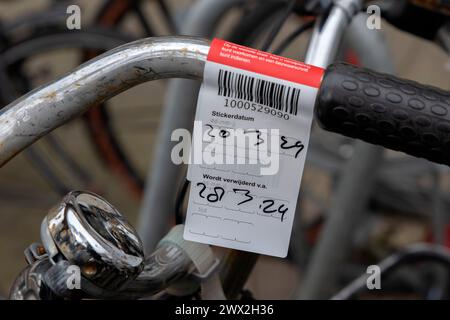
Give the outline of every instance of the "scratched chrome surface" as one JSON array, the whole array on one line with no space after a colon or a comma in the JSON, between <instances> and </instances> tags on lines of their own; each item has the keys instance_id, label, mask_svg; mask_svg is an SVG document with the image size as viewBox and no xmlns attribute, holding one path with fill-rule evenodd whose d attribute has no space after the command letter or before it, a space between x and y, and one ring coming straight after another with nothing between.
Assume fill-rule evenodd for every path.
<instances>
[{"instance_id":1,"label":"scratched chrome surface","mask_svg":"<svg viewBox=\"0 0 450 320\"><path fill-rule=\"evenodd\" d=\"M84 277L99 287L108 290L117 290L138 276L144 268L144 256L142 243L134 229L115 208L103 199L93 193L78 191L68 193L56 207L49 212L44 222L47 228L49 237L45 237L44 244L49 255L54 263L61 258L68 260L71 264L79 266ZM51 247L56 247L56 251Z\"/></svg>"},{"instance_id":2,"label":"scratched chrome surface","mask_svg":"<svg viewBox=\"0 0 450 320\"><path fill-rule=\"evenodd\" d=\"M0 167L22 150L49 132L81 114L90 108L132 87L144 82L158 79L171 78L179 78L200 79L203 74L204 63L209 50L209 41L190 37L159 37L139 40L114 49L82 65L72 72L42 87L36 89L5 107L0 114Z\"/></svg>"}]
</instances>

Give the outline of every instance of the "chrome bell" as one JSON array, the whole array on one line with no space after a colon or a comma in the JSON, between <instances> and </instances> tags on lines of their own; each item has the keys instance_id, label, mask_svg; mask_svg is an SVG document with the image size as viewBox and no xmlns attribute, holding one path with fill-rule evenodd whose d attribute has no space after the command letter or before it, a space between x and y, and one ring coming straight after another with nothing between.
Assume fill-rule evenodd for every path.
<instances>
[{"instance_id":1,"label":"chrome bell","mask_svg":"<svg viewBox=\"0 0 450 320\"><path fill-rule=\"evenodd\" d=\"M41 239L51 262L55 264L59 261L64 260L79 267L83 277L97 287L105 290L112 291L120 290L130 281L136 278L144 268L144 253L142 243L135 230L113 206L99 196L89 192L79 191L73 191L66 195L60 203L50 211L41 224Z\"/></svg>"}]
</instances>

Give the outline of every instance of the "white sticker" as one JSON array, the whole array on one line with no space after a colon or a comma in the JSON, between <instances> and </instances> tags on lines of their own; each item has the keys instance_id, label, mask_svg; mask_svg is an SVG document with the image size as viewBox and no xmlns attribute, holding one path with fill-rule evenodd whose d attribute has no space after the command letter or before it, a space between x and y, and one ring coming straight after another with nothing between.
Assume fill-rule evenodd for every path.
<instances>
[{"instance_id":1,"label":"white sticker","mask_svg":"<svg viewBox=\"0 0 450 320\"><path fill-rule=\"evenodd\" d=\"M188 240L241 250L282 257L287 254L313 116L313 105L324 70L295 61L216 39L212 43L205 67L203 82L199 94L188 175L191 185L184 237Z\"/></svg>"}]
</instances>

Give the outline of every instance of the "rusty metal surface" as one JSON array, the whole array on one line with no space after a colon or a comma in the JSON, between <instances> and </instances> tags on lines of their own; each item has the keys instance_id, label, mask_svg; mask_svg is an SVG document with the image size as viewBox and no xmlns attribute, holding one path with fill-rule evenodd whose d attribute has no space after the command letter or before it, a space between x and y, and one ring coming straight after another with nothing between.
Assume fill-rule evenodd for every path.
<instances>
[{"instance_id":1,"label":"rusty metal surface","mask_svg":"<svg viewBox=\"0 0 450 320\"><path fill-rule=\"evenodd\" d=\"M49 132L81 114L90 108L132 87L144 82L158 79L171 78L201 79L203 72L204 64L209 48L208 41L196 38L186 37L162 37L139 40L114 49L82 65L74 71L51 83L35 90L8 105L0 115L0 167L22 150Z\"/></svg>"}]
</instances>

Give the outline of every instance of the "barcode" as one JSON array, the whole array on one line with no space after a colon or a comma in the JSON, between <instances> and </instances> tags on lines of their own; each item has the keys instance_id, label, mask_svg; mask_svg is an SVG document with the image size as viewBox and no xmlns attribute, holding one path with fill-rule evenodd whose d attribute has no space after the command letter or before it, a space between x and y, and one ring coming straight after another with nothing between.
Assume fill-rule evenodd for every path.
<instances>
[{"instance_id":1,"label":"barcode","mask_svg":"<svg viewBox=\"0 0 450 320\"><path fill-rule=\"evenodd\" d=\"M232 98L243 99L276 109L293 115L297 115L300 95L300 89L265 80L259 79L249 76L225 70L220 69L218 79L218 94L225 97Z\"/></svg>"}]
</instances>

